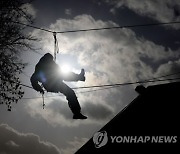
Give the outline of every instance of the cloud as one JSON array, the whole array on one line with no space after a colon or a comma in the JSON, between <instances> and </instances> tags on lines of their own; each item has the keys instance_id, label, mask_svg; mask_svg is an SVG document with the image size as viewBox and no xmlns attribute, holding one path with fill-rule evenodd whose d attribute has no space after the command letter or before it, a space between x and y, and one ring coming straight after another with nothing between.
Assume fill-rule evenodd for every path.
<instances>
[{"instance_id":1,"label":"cloud","mask_svg":"<svg viewBox=\"0 0 180 154\"><path fill-rule=\"evenodd\" d=\"M113 6L110 11L111 12L114 14L116 14L116 10L119 8L126 7L138 14L142 16L145 16L156 20L160 22L179 21L180 19L180 1L178 0L142 0L144 1L138 0L115 0L113 1L104 1L107 3ZM180 26L178 25L174 25L171 27L178 29L180 28Z\"/></svg>"},{"instance_id":2,"label":"cloud","mask_svg":"<svg viewBox=\"0 0 180 154\"><path fill-rule=\"evenodd\" d=\"M71 121L72 117L70 109L68 107L67 103L61 99L61 98L57 96L57 97L51 99L45 99L45 103L46 105L44 111L42 108L42 100L30 101L30 103L26 105L26 109L31 116L32 117L39 120L44 120L48 123L54 127L58 126L56 125L65 126L75 126L79 124L77 123L71 123L74 121ZM68 121L66 120L69 119ZM46 98L46 96L44 97Z\"/></svg>"},{"instance_id":3,"label":"cloud","mask_svg":"<svg viewBox=\"0 0 180 154\"><path fill-rule=\"evenodd\" d=\"M59 42L60 54L56 57L58 62L58 57L68 56L76 58L78 64L73 66L78 69L85 68L86 72L86 82L71 83L71 86L86 86L108 84L116 83L133 82L147 79L155 77L158 74L162 75L170 73L169 71L165 72L167 65L170 61L178 61L180 54L179 50L173 50L160 45L158 45L153 42L137 36L135 32L130 29L124 28L122 29L97 31L61 34L56 35ZM53 125L69 126L77 126L80 124L91 124L111 118L113 114L119 112L125 104L123 103L124 97L132 97L126 95L133 92L129 92L134 90L133 85L123 89L114 89L88 93L79 93L78 98L82 106L82 112L88 113L90 118L82 122L70 120L72 117L71 111L69 110L65 99L53 100L48 100L53 103L47 108L46 112L39 112L35 103L28 107L28 111L35 117L41 117ZM59 19L54 23L50 25L50 29L57 31L71 30L91 28L118 26L115 22L109 21L96 20L91 16L86 14L77 16L72 19ZM32 33L42 38L42 41L39 43L45 51L53 53L53 38L51 34L36 30ZM164 67L163 69L159 67Z\"/></svg>"},{"instance_id":4,"label":"cloud","mask_svg":"<svg viewBox=\"0 0 180 154\"><path fill-rule=\"evenodd\" d=\"M169 74L167 73L168 71L170 75L172 72L175 72L176 75L174 75L170 78L175 77L173 78L177 77L176 78L180 77L180 59L176 61L169 61L168 63L162 64L160 65L156 73L156 76L158 76L162 74Z\"/></svg>"},{"instance_id":5,"label":"cloud","mask_svg":"<svg viewBox=\"0 0 180 154\"><path fill-rule=\"evenodd\" d=\"M34 134L30 133L24 134L26 133L21 133L7 125L8 124L0 124L0 153L11 154L24 154L24 153L28 154L32 154L32 153L36 154L40 153L47 154L60 154L60 150L54 145L51 143L43 141L40 140L40 137Z\"/></svg>"},{"instance_id":6,"label":"cloud","mask_svg":"<svg viewBox=\"0 0 180 154\"><path fill-rule=\"evenodd\" d=\"M104 105L100 104L92 104L92 102L90 102L86 104L84 110L84 112L90 117L88 118L92 118L99 121L100 120L108 118L111 114L112 116L113 111L111 109Z\"/></svg>"},{"instance_id":7,"label":"cloud","mask_svg":"<svg viewBox=\"0 0 180 154\"><path fill-rule=\"evenodd\" d=\"M42 101L40 100L32 101L28 103L25 107L27 111L31 116L37 120L44 120L52 126L54 127L58 126L65 127L78 127L79 125L98 124L105 120L110 116L112 115L112 110L108 105L96 104L90 102L86 102L86 100L91 99L88 97L84 98L80 97L79 99L82 107L82 112L86 114L88 117L88 119L84 121L80 120L76 120L72 119L73 116L65 98L56 95L54 98L45 99L45 103L46 105L44 111L42 108ZM97 101L97 98L96 100L97 103L100 103L102 100ZM81 100L83 103L82 105ZM97 122L98 119L98 123Z\"/></svg>"},{"instance_id":8,"label":"cloud","mask_svg":"<svg viewBox=\"0 0 180 154\"><path fill-rule=\"evenodd\" d=\"M109 76L105 80L120 81L124 81L123 77L127 80L132 80L137 73L132 76L133 72L138 70L144 73L146 69L147 70L152 71L150 66L162 60L166 60L178 56L177 52L173 52L171 49L167 49L163 46L158 45L150 41L146 40L142 38L138 38L132 30L128 29L121 29L117 30L95 32L68 34L66 34L59 36L60 44L60 49L62 54L64 53L72 55L76 57L79 62L82 66L87 67L93 72L96 72L96 76L99 72L99 74ZM110 21L95 20L95 19L88 15L81 15L76 17L72 20L60 19L56 23L51 25L51 29L61 30L65 30L76 29L93 28L113 26L117 26L117 24ZM52 51L53 49L53 43L50 48L45 41L43 45L47 50ZM149 64L141 59L149 59L150 63ZM50 38L46 34L44 38ZM48 42L52 42L54 40L47 40ZM153 72L149 72L151 76ZM129 76L129 72L131 72Z\"/></svg>"},{"instance_id":9,"label":"cloud","mask_svg":"<svg viewBox=\"0 0 180 154\"><path fill-rule=\"evenodd\" d=\"M80 138L74 137L73 141L69 141L68 143L68 147L67 147L63 149L62 150L63 154L70 154L74 153L88 141L88 139L86 138Z\"/></svg>"}]
</instances>

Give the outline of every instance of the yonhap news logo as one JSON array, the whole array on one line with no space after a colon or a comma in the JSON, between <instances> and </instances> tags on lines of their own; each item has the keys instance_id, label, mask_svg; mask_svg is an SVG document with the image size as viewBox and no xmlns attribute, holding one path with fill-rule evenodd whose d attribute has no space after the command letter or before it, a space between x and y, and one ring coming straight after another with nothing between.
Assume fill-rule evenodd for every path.
<instances>
[{"instance_id":1,"label":"yonhap news logo","mask_svg":"<svg viewBox=\"0 0 180 154\"><path fill-rule=\"evenodd\" d=\"M96 148L99 148L107 144L108 140L107 132L105 131L100 131L102 132L98 132L94 134L93 139L94 144Z\"/></svg>"},{"instance_id":2,"label":"yonhap news logo","mask_svg":"<svg viewBox=\"0 0 180 154\"><path fill-rule=\"evenodd\" d=\"M95 148L100 148L108 143L108 139L109 140L109 144L120 144L118 143L125 144L144 144L148 143L157 144L173 144L178 143L178 136L108 136L107 132L105 131L101 131L96 133L95 133L93 137L93 141L95 146Z\"/></svg>"}]
</instances>

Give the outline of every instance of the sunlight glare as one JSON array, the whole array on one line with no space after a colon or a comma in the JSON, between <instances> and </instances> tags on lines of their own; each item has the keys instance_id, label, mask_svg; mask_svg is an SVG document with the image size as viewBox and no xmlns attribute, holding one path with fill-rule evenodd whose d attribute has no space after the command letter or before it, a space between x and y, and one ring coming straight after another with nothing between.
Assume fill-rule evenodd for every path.
<instances>
[{"instance_id":1,"label":"sunlight glare","mask_svg":"<svg viewBox=\"0 0 180 154\"><path fill-rule=\"evenodd\" d=\"M68 74L69 73L71 69L70 65L66 64L63 64L61 67L61 72L64 74Z\"/></svg>"}]
</instances>

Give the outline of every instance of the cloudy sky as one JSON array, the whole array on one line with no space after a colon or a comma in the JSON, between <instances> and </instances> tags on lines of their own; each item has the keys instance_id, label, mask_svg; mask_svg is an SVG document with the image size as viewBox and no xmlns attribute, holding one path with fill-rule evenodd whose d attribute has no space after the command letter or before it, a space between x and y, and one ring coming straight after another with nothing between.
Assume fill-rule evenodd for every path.
<instances>
[{"instance_id":1,"label":"cloudy sky","mask_svg":"<svg viewBox=\"0 0 180 154\"><path fill-rule=\"evenodd\" d=\"M72 154L88 140L97 131L112 118L123 108L133 100L137 95L134 90L135 86L127 86L90 92L84 89L76 90L78 98L82 107L82 113L88 116L88 120L73 120L71 112L67 104L65 97L60 94L45 93L45 102L46 106L44 110L42 108L42 99L40 94L33 90L24 87L25 94L22 100L13 105L12 112L7 112L6 106L1 105L0 112L0 154L46 153L49 154ZM86 69L86 82L71 83L67 83L70 87L132 82L148 79L155 77L177 72L180 68L180 24L174 24L174 25L143 27L127 29L128 28L109 30L60 34L57 35L60 53L57 56L56 62L61 66L68 65L70 70L79 73L81 68ZM60 31L107 27L161 22L180 21L180 0L85 0L50 0L36 0L31 4L27 4L28 11L35 17L35 21L34 25L55 31ZM49 52L53 54L54 49L53 36L51 33L29 28L29 32L40 40L33 45L40 50L36 53L32 51L24 51L21 57L28 65L21 76L21 79L24 84L30 85L29 77L32 75L35 65L44 53Z\"/></svg>"}]
</instances>

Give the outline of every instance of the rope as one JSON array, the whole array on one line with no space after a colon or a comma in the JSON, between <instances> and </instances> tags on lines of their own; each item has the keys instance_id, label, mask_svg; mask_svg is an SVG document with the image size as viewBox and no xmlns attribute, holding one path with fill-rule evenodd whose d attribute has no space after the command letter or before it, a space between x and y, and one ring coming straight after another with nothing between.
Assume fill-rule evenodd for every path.
<instances>
[{"instance_id":1,"label":"rope","mask_svg":"<svg viewBox=\"0 0 180 154\"><path fill-rule=\"evenodd\" d=\"M154 26L165 25L176 24L180 24L180 21L174 21L161 23L157 23L141 24L129 25L119 26L109 27L95 28L85 29L75 30L59 31L54 31L43 28L38 27L36 26L23 23L15 21L10 21L13 23L18 24L32 28L47 32L52 33L54 37L54 59L56 62L56 54L60 52L59 51L57 37L56 38L57 33L66 33L83 32L93 31L106 30L117 29L128 28L141 27ZM39 54L41 53L36 52Z\"/></svg>"},{"instance_id":2,"label":"rope","mask_svg":"<svg viewBox=\"0 0 180 154\"><path fill-rule=\"evenodd\" d=\"M141 81L133 82L121 83L111 84L99 85L89 86L77 87L71 88L74 89L83 89L92 88L107 87L112 87L123 86L128 85L139 84L152 82L165 81L169 81L176 80L180 79L180 78L175 78L173 79L163 79L149 80Z\"/></svg>"},{"instance_id":3,"label":"rope","mask_svg":"<svg viewBox=\"0 0 180 154\"><path fill-rule=\"evenodd\" d=\"M179 80L180 78L172 78L168 79L162 79L148 80L141 81L131 82L120 83L110 84L98 85L88 86L76 87L70 88L75 90L78 89L84 89L93 88L108 87L116 87L128 85L139 84L145 83L158 82L166 81ZM23 84L19 84L22 86L33 89L33 87Z\"/></svg>"},{"instance_id":4,"label":"rope","mask_svg":"<svg viewBox=\"0 0 180 154\"><path fill-rule=\"evenodd\" d=\"M58 33L54 32L53 31L54 41L54 59L56 62L56 54L59 53L58 41L56 35Z\"/></svg>"},{"instance_id":5,"label":"rope","mask_svg":"<svg viewBox=\"0 0 180 154\"><path fill-rule=\"evenodd\" d=\"M42 28L32 25L26 24L20 22L14 21L10 21L10 22L18 24L32 28L36 29L47 32L53 33L53 31Z\"/></svg>"},{"instance_id":6,"label":"rope","mask_svg":"<svg viewBox=\"0 0 180 154\"><path fill-rule=\"evenodd\" d=\"M74 87L71 89L80 89L95 88L104 87L119 86L130 85L135 84L139 84L151 82L166 81L176 80L180 79L180 78L164 79L159 79L162 78L172 76L180 74L180 72L176 72L174 73L168 74L157 77L155 77L153 78L140 81L132 82L118 83L112 84L96 85L90 86ZM22 86L33 89L33 87L23 84L19 84Z\"/></svg>"},{"instance_id":7,"label":"rope","mask_svg":"<svg viewBox=\"0 0 180 154\"><path fill-rule=\"evenodd\" d=\"M14 23L22 25L36 29L47 32L54 33L54 32L57 33L67 33L82 32L93 31L106 30L117 29L128 28L143 27L154 26L165 25L176 24L180 24L180 21L175 21L165 22L157 23L141 24L129 25L119 26L109 27L95 28L85 29L75 30L59 31L54 31L43 28L38 27L33 25L26 24L15 21L10 21L13 23Z\"/></svg>"},{"instance_id":8,"label":"rope","mask_svg":"<svg viewBox=\"0 0 180 154\"><path fill-rule=\"evenodd\" d=\"M76 92L76 94L85 93L91 92L104 90L113 88L117 88L123 85L119 85L113 86L114 85L107 87L101 87L103 88L97 87L100 89L95 89L84 91ZM175 80L180 80L180 78L176 78L174 79L161 80L151 81L148 82L156 82L163 81L167 81L172 80L170 81ZM60 97L65 95L60 94L59 95L51 96L47 96L44 98L58 97L56 96ZM32 97L30 98L21 98L24 99L38 99L42 97ZM135 83L133 84L137 84L139 83Z\"/></svg>"},{"instance_id":9,"label":"rope","mask_svg":"<svg viewBox=\"0 0 180 154\"><path fill-rule=\"evenodd\" d=\"M43 110L45 106L44 98L44 94L42 94L43 104Z\"/></svg>"},{"instance_id":10,"label":"rope","mask_svg":"<svg viewBox=\"0 0 180 154\"><path fill-rule=\"evenodd\" d=\"M132 84L137 84L142 83L153 82L168 81L179 80L180 78L168 79L160 80L160 78L169 77L167 76L172 76L180 74L180 72L178 72L174 73L168 74L153 78L142 81L135 82L123 83L120 84L120 83L108 85L101 85L82 87L76 87L72 88L72 89L89 88L100 88L98 89L94 89L85 91L75 92L78 93L85 93L97 91L104 90L112 88L116 88L120 86ZM24 99L37 99L42 98L42 97L33 97L29 98L21 98ZM60 95L52 96L46 96L46 98L61 96L65 96L61 94ZM33 89L33 88L24 84L19 84L22 86ZM44 97L43 95L43 102L44 102Z\"/></svg>"},{"instance_id":11,"label":"rope","mask_svg":"<svg viewBox=\"0 0 180 154\"><path fill-rule=\"evenodd\" d=\"M175 24L180 24L180 21L176 21L178 22L173 22L159 23L142 24L130 25L119 26L111 27L98 28L86 29L76 30L62 31L56 32L59 33L66 33L81 32L93 31L106 30L116 29L129 28L141 27L154 26L164 25Z\"/></svg>"}]
</instances>

